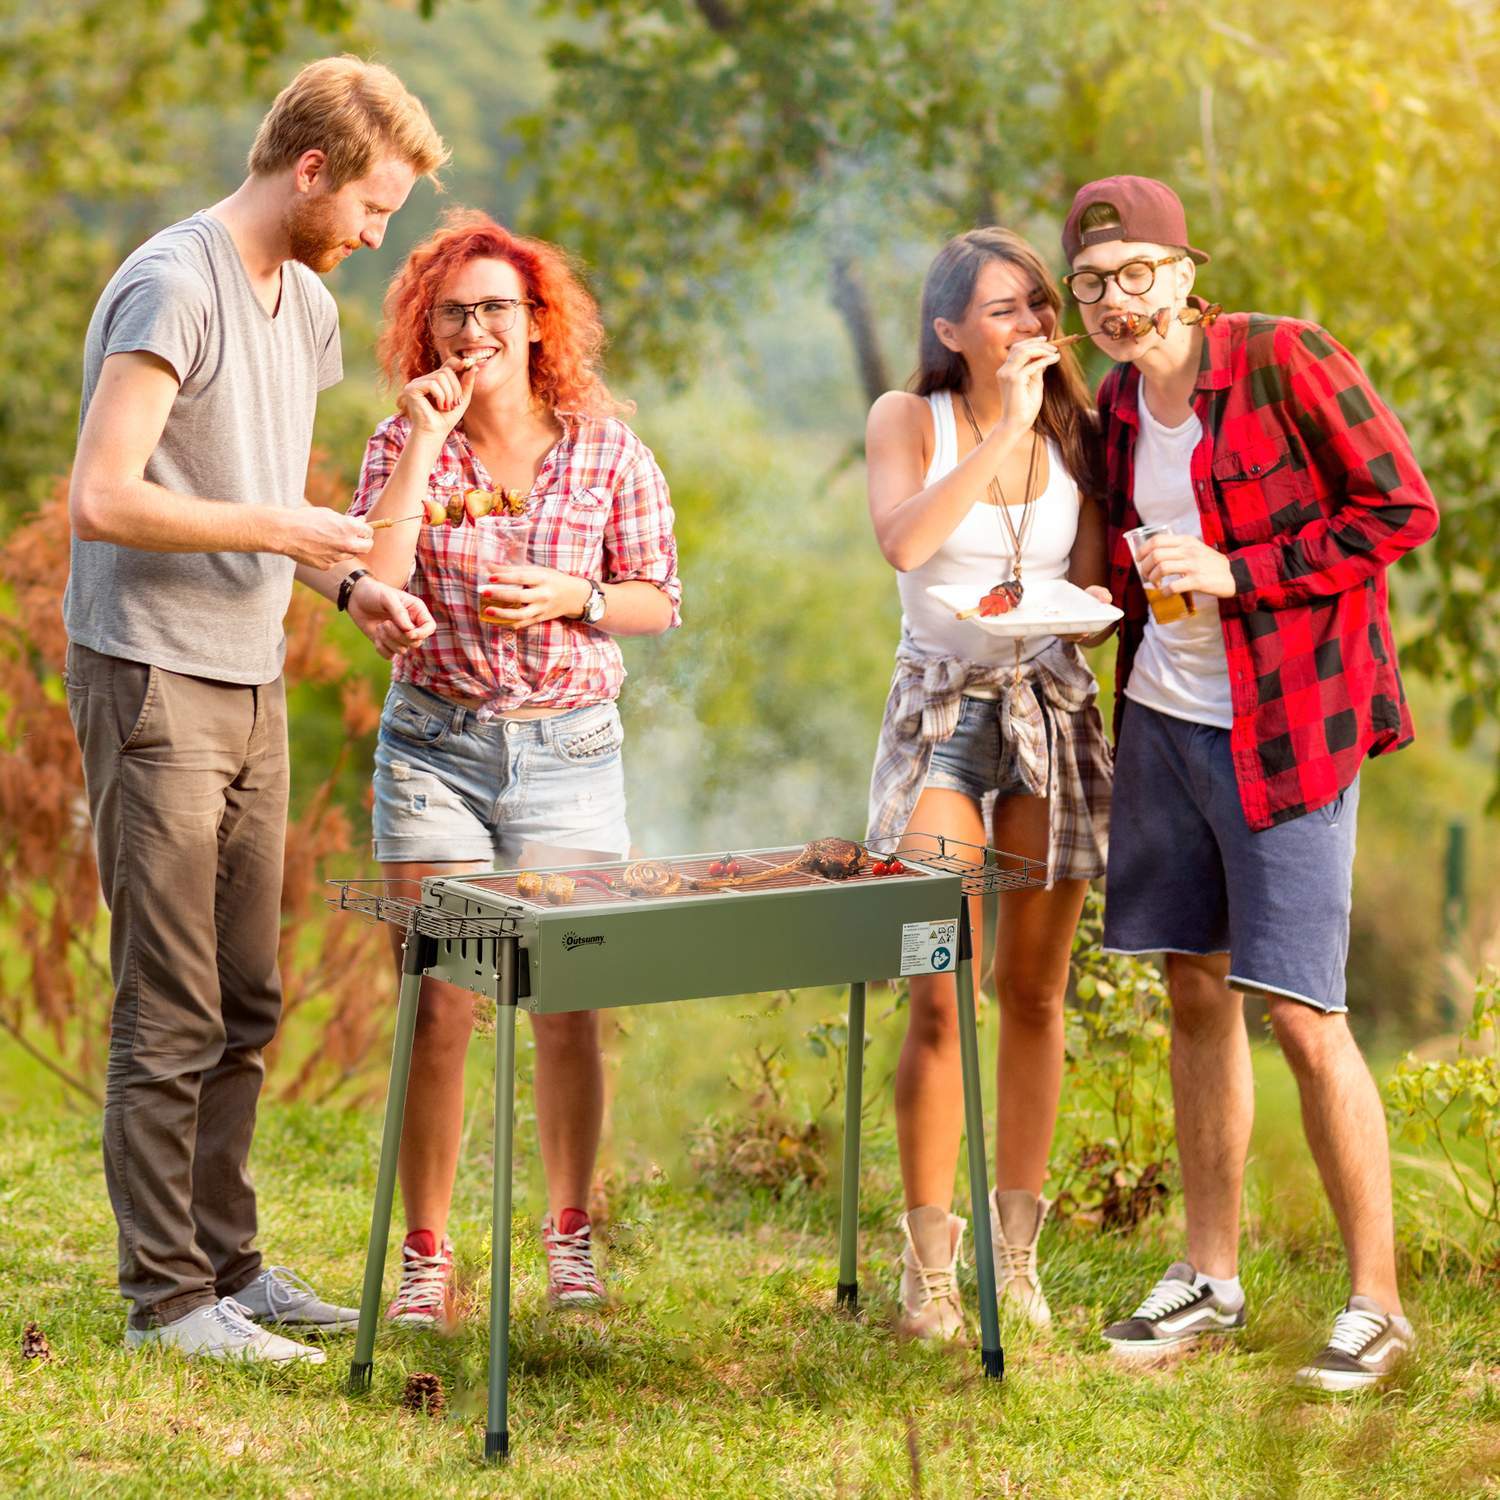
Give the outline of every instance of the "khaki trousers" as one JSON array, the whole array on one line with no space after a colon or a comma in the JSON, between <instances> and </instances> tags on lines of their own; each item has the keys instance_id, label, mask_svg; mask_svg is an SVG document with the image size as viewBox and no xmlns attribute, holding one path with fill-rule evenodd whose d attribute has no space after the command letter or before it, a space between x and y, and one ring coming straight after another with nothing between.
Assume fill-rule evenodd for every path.
<instances>
[{"instance_id":1,"label":"khaki trousers","mask_svg":"<svg viewBox=\"0 0 1500 1500\"><path fill-rule=\"evenodd\" d=\"M104 1161L108 1191L118 1225L118 1279L136 1328L169 1322L246 1286L260 1272L255 1194L246 1170L263 1074L262 1051L275 1034L282 1006L277 957L288 782L284 683L248 686L206 680L100 654L73 642L67 657L67 698L82 754L102 887L111 915L111 963L114 987L104 1113Z\"/></svg>"}]
</instances>

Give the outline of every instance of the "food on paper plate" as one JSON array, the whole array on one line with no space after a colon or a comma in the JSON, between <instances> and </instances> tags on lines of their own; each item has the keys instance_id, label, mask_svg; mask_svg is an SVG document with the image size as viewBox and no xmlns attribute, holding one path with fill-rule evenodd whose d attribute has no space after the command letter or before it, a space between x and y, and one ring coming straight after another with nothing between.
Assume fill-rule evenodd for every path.
<instances>
[{"instance_id":1,"label":"food on paper plate","mask_svg":"<svg viewBox=\"0 0 1500 1500\"><path fill-rule=\"evenodd\" d=\"M1019 578L1011 578L995 585L982 596L977 606L971 609L956 612L957 620L966 620L976 617L989 618L1010 613L1020 604L1024 595L1024 588Z\"/></svg>"}]
</instances>

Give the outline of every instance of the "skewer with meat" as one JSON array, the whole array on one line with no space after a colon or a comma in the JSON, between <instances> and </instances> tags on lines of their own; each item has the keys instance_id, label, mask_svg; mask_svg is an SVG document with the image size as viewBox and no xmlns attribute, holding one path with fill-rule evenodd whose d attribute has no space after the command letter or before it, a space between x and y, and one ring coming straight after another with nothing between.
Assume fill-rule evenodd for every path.
<instances>
[{"instance_id":1,"label":"skewer with meat","mask_svg":"<svg viewBox=\"0 0 1500 1500\"><path fill-rule=\"evenodd\" d=\"M780 865L748 875L692 879L691 886L699 890L738 889L763 883L790 873L804 872L835 880L847 879L859 873L865 862L865 853L859 844L846 839L829 838L810 841L795 858Z\"/></svg>"},{"instance_id":2,"label":"skewer with meat","mask_svg":"<svg viewBox=\"0 0 1500 1500\"><path fill-rule=\"evenodd\" d=\"M1160 308L1149 314L1134 312L1109 314L1105 316L1097 333L1083 333L1068 335L1051 341L1058 349L1101 336L1116 340L1123 339L1138 340L1153 330L1161 337L1165 337L1173 320L1171 309ZM1222 306L1212 304L1203 308L1185 307L1177 311L1176 320L1185 326L1210 325L1222 312Z\"/></svg>"},{"instance_id":3,"label":"skewer with meat","mask_svg":"<svg viewBox=\"0 0 1500 1500\"><path fill-rule=\"evenodd\" d=\"M965 620L976 617L987 618L1008 614L1022 602L1023 590L1020 580L1013 578L995 585L983 595L975 608L957 612L956 619Z\"/></svg>"}]
</instances>

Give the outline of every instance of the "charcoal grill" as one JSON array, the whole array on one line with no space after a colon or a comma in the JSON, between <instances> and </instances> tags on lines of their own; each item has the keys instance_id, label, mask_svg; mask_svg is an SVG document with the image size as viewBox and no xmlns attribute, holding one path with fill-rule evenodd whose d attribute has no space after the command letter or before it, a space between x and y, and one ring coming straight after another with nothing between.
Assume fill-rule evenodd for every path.
<instances>
[{"instance_id":1,"label":"charcoal grill","mask_svg":"<svg viewBox=\"0 0 1500 1500\"><path fill-rule=\"evenodd\" d=\"M620 877L628 862L591 865L566 906L519 896L518 870L401 881L337 881L329 904L406 930L395 1034L357 1336L348 1387L358 1393L370 1385L411 1053L422 978L441 979L496 1001L494 1160L489 1382L485 1458L507 1456L515 1020L517 1008L543 1014L846 983L851 987L837 1304L857 1308L857 1221L866 983L919 973L956 972L966 1135L984 1374L999 1379L1003 1372L989 1223L987 1172L969 927L964 897L1042 885L1046 867L1035 860L934 835L909 834L863 844L867 858L858 874L839 880L796 869L744 888L694 890L690 882L710 876L713 854L661 861L687 878L688 887L670 896L634 896L602 886ZM792 862L799 847L735 854L746 877ZM898 855L906 873L876 876L872 864Z\"/></svg>"}]
</instances>

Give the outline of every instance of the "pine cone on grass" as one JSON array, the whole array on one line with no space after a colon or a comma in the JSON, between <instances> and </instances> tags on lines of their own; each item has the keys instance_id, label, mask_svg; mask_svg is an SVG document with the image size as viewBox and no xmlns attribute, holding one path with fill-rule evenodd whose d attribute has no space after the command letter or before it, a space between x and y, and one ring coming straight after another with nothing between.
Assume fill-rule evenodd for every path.
<instances>
[{"instance_id":1,"label":"pine cone on grass","mask_svg":"<svg viewBox=\"0 0 1500 1500\"><path fill-rule=\"evenodd\" d=\"M406 1409L435 1418L443 1414L446 1403L441 1380L438 1375L426 1372L414 1372L407 1377L400 1404Z\"/></svg>"},{"instance_id":2,"label":"pine cone on grass","mask_svg":"<svg viewBox=\"0 0 1500 1500\"><path fill-rule=\"evenodd\" d=\"M48 1340L35 1322L28 1322L23 1332L22 1341L22 1359L49 1362L53 1356Z\"/></svg>"}]
</instances>

